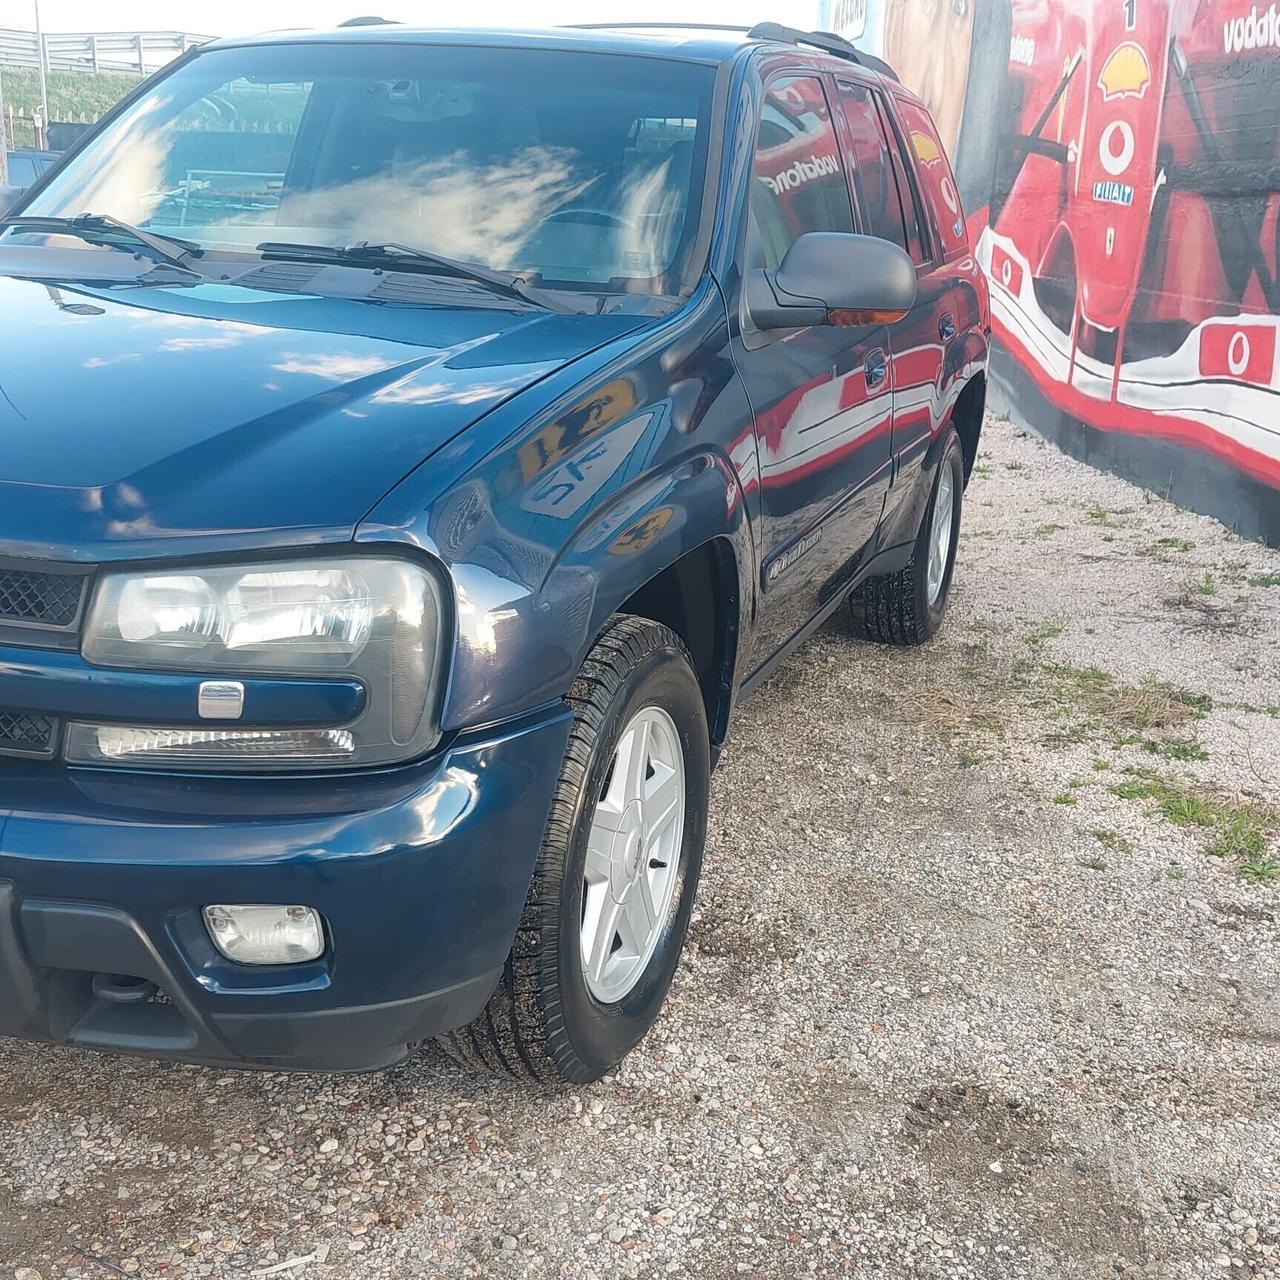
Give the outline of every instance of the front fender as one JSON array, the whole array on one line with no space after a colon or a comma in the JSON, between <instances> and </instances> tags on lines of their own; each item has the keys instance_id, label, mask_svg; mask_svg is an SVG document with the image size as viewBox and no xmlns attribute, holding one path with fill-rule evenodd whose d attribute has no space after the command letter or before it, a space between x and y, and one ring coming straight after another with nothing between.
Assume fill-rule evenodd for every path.
<instances>
[{"instance_id":1,"label":"front fender","mask_svg":"<svg viewBox=\"0 0 1280 1280\"><path fill-rule=\"evenodd\" d=\"M408 492L394 498L361 528L361 539L409 541L438 557L450 572L455 606L453 657L440 723L447 731L519 716L564 696L603 623L633 592L687 552L718 538L732 544L741 584L736 601L749 610L755 563L740 469L754 468L754 453L730 454L731 443L750 434L750 410L728 352L728 326L718 290L691 299L679 317L613 351L589 372L580 366L575 384L533 408L518 397L479 426L498 435L500 417L519 422L455 480L441 474L415 476Z\"/></svg>"},{"instance_id":2,"label":"front fender","mask_svg":"<svg viewBox=\"0 0 1280 1280\"><path fill-rule=\"evenodd\" d=\"M665 470L647 473L590 512L549 561L539 582L525 588L470 560L451 566L458 603L458 630L453 673L443 718L445 729L512 717L563 696L608 618L636 591L684 555L718 538L730 543L740 579L734 601L746 599L753 556L739 479L723 455L702 453L683 458Z\"/></svg>"}]
</instances>

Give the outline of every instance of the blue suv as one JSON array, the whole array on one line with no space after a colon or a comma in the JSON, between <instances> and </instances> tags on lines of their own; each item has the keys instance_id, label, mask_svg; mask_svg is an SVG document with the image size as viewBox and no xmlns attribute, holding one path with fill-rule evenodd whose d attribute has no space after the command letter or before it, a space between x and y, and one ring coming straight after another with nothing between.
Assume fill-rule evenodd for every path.
<instances>
[{"instance_id":1,"label":"blue suv","mask_svg":"<svg viewBox=\"0 0 1280 1280\"><path fill-rule=\"evenodd\" d=\"M542 1081L597 1079L654 1023L679 958L704 856L709 777L738 701L835 610L873 642L917 645L939 627L951 584L964 487L978 446L989 354L988 300L941 140L924 106L885 67L837 38L767 24L746 32L664 29L435 32L364 20L338 30L215 42L143 84L26 195L0 232L0 440L0 1034L113 1051L282 1070L382 1068L434 1036L457 1058Z\"/></svg>"}]
</instances>

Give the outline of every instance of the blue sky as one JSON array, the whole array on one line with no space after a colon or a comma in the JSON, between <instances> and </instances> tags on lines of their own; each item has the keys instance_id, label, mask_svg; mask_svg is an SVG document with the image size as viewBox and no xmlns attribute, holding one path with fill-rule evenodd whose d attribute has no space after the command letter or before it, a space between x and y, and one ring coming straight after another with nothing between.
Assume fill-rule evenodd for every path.
<instances>
[{"instance_id":1,"label":"blue sky","mask_svg":"<svg viewBox=\"0 0 1280 1280\"><path fill-rule=\"evenodd\" d=\"M47 31L183 30L194 34L236 34L280 27L330 25L349 17L370 13L428 25L439 25L449 6L417 0L268 0L127 0L41 0L42 22ZM737 22L746 25L768 18L811 26L816 22L817 0L788 0L784 5L748 0L658 0L476 0L465 8L467 20L471 24L529 26L616 20ZM0 0L0 26L33 27L31 0Z\"/></svg>"}]
</instances>

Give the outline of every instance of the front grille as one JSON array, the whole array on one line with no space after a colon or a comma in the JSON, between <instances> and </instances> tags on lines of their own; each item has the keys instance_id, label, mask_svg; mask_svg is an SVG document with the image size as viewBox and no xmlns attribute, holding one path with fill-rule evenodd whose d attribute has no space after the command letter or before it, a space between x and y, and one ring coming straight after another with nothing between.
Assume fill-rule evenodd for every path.
<instances>
[{"instance_id":1,"label":"front grille","mask_svg":"<svg viewBox=\"0 0 1280 1280\"><path fill-rule=\"evenodd\" d=\"M37 714L0 711L0 754L46 758L52 756L56 745L57 721L49 717Z\"/></svg>"},{"instance_id":2,"label":"front grille","mask_svg":"<svg viewBox=\"0 0 1280 1280\"><path fill-rule=\"evenodd\" d=\"M85 578L77 574L63 574L0 568L0 622L58 628L67 628L77 622Z\"/></svg>"}]
</instances>

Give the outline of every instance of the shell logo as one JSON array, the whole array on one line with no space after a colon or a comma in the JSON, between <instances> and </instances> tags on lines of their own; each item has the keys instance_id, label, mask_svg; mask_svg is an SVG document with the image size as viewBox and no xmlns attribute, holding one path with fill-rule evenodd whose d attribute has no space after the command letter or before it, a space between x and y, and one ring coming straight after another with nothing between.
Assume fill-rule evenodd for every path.
<instances>
[{"instance_id":1,"label":"shell logo","mask_svg":"<svg viewBox=\"0 0 1280 1280\"><path fill-rule=\"evenodd\" d=\"M1151 70L1147 56L1139 45L1130 40L1118 45L1107 58L1102 66L1098 81L1104 102L1131 97L1140 99L1144 96L1151 81Z\"/></svg>"},{"instance_id":2,"label":"shell logo","mask_svg":"<svg viewBox=\"0 0 1280 1280\"><path fill-rule=\"evenodd\" d=\"M916 154L922 164L929 165L936 163L942 158L938 143L927 134L917 131L911 131L912 144Z\"/></svg>"}]
</instances>

